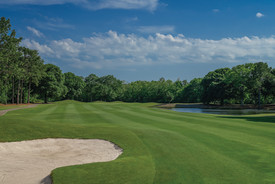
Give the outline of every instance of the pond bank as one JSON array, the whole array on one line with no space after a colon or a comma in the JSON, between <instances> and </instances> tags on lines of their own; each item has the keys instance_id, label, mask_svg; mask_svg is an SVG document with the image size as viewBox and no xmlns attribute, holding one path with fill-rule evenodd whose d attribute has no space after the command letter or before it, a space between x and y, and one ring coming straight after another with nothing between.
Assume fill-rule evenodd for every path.
<instances>
[{"instance_id":1,"label":"pond bank","mask_svg":"<svg viewBox=\"0 0 275 184\"><path fill-rule=\"evenodd\" d=\"M163 108L193 108L210 109L237 109L235 110L242 109L258 109L258 106L253 104L243 104L245 105L235 104L226 105L220 106L222 105L207 105L196 103L193 104L191 103L184 104L180 103L172 103L170 104L161 104L156 106L156 107ZM268 110L275 110L275 104L269 104L267 105L263 105L262 104L261 109Z\"/></svg>"}]
</instances>

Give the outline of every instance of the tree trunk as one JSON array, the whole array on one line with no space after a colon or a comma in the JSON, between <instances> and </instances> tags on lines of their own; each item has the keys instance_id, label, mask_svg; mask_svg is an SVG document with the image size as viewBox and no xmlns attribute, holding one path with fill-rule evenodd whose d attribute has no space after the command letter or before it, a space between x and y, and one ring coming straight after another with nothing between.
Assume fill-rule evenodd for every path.
<instances>
[{"instance_id":1,"label":"tree trunk","mask_svg":"<svg viewBox=\"0 0 275 184\"><path fill-rule=\"evenodd\" d=\"M259 87L258 92L258 109L260 109L261 105L261 89Z\"/></svg>"},{"instance_id":2,"label":"tree trunk","mask_svg":"<svg viewBox=\"0 0 275 184\"><path fill-rule=\"evenodd\" d=\"M241 106L245 105L244 104L244 93L242 91L241 96Z\"/></svg>"},{"instance_id":3,"label":"tree trunk","mask_svg":"<svg viewBox=\"0 0 275 184\"><path fill-rule=\"evenodd\" d=\"M20 79L18 82L17 96L17 104L19 104L20 94Z\"/></svg>"},{"instance_id":4,"label":"tree trunk","mask_svg":"<svg viewBox=\"0 0 275 184\"><path fill-rule=\"evenodd\" d=\"M28 92L28 105L30 102L30 96L31 84L31 80L29 81Z\"/></svg>"},{"instance_id":5,"label":"tree trunk","mask_svg":"<svg viewBox=\"0 0 275 184\"><path fill-rule=\"evenodd\" d=\"M44 103L48 103L48 99L47 94L45 94Z\"/></svg>"},{"instance_id":6,"label":"tree trunk","mask_svg":"<svg viewBox=\"0 0 275 184\"><path fill-rule=\"evenodd\" d=\"M4 88L5 94L5 105L7 105L7 99L8 97L7 88ZM7 78L5 81L5 86L7 86L8 82Z\"/></svg>"},{"instance_id":7,"label":"tree trunk","mask_svg":"<svg viewBox=\"0 0 275 184\"><path fill-rule=\"evenodd\" d=\"M23 90L24 80L22 80L21 90L21 94L20 103L21 105L23 102Z\"/></svg>"},{"instance_id":8,"label":"tree trunk","mask_svg":"<svg viewBox=\"0 0 275 184\"><path fill-rule=\"evenodd\" d=\"M14 104L14 99L15 91L15 87L14 84L15 86L14 81L14 77L12 77L12 104Z\"/></svg>"},{"instance_id":9,"label":"tree trunk","mask_svg":"<svg viewBox=\"0 0 275 184\"><path fill-rule=\"evenodd\" d=\"M173 98L172 96L169 102L169 104L174 100L174 96Z\"/></svg>"},{"instance_id":10,"label":"tree trunk","mask_svg":"<svg viewBox=\"0 0 275 184\"><path fill-rule=\"evenodd\" d=\"M220 102L220 105L223 106L224 104L224 99L222 98Z\"/></svg>"}]
</instances>

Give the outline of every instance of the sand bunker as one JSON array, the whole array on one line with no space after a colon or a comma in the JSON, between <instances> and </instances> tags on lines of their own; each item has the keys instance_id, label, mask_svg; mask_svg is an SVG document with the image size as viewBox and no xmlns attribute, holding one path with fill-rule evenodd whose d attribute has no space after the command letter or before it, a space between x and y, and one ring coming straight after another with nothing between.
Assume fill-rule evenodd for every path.
<instances>
[{"instance_id":1,"label":"sand bunker","mask_svg":"<svg viewBox=\"0 0 275 184\"><path fill-rule=\"evenodd\" d=\"M51 180L49 176L52 170L59 167L96 162L107 162L116 159L123 151L115 145L107 141L102 140L90 139L42 139L40 140L5 143L0 143L0 184L51 184Z\"/></svg>"}]
</instances>

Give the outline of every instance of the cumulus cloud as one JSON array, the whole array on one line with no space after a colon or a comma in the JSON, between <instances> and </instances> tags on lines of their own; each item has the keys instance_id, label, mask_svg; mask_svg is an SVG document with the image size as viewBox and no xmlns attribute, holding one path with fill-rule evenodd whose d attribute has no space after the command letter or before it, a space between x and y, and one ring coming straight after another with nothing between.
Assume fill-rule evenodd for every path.
<instances>
[{"instance_id":1,"label":"cumulus cloud","mask_svg":"<svg viewBox=\"0 0 275 184\"><path fill-rule=\"evenodd\" d=\"M24 39L21 43L22 45L32 49L34 49L38 51L39 51L40 54L44 56L52 56L50 55L54 53L54 52L51 48L46 45L41 44L33 40L28 39Z\"/></svg>"},{"instance_id":2,"label":"cumulus cloud","mask_svg":"<svg viewBox=\"0 0 275 184\"><path fill-rule=\"evenodd\" d=\"M164 25L166 26L140 26L137 30L142 33L170 33L174 32L175 28L174 26Z\"/></svg>"},{"instance_id":3,"label":"cumulus cloud","mask_svg":"<svg viewBox=\"0 0 275 184\"><path fill-rule=\"evenodd\" d=\"M36 29L32 27L28 26L27 25L27 29L32 32L35 36L40 37L44 36L43 33L42 33Z\"/></svg>"},{"instance_id":4,"label":"cumulus cloud","mask_svg":"<svg viewBox=\"0 0 275 184\"><path fill-rule=\"evenodd\" d=\"M256 17L259 18L265 17L263 16L265 15L259 12L257 14L256 12Z\"/></svg>"},{"instance_id":5,"label":"cumulus cloud","mask_svg":"<svg viewBox=\"0 0 275 184\"><path fill-rule=\"evenodd\" d=\"M0 4L9 5L32 4L30 5L57 5L69 3L75 4L92 10L109 9L146 9L152 11L156 9L158 5L158 0L95 0L45 0L0 0Z\"/></svg>"},{"instance_id":6,"label":"cumulus cloud","mask_svg":"<svg viewBox=\"0 0 275 184\"><path fill-rule=\"evenodd\" d=\"M275 37L264 38L256 37L226 38L218 40L197 39L187 38L180 34L176 35L158 33L153 36L146 37L138 36L134 34L124 35L110 30L108 33L100 34L96 34L79 42L74 41L71 39L55 40L50 42L46 45L44 45L32 40L24 40L23 44L33 49L37 49L46 59L66 62L71 65L80 68L85 68L89 67L98 69L101 68L144 65L153 65L179 63L197 63L201 62L205 63L222 62L242 62L265 61L275 60Z\"/></svg>"}]
</instances>

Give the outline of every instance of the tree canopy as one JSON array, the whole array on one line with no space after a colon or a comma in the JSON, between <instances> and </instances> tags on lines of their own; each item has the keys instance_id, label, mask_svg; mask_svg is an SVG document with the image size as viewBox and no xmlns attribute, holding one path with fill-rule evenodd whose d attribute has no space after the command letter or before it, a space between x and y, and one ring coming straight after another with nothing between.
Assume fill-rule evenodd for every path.
<instances>
[{"instance_id":1,"label":"tree canopy","mask_svg":"<svg viewBox=\"0 0 275 184\"><path fill-rule=\"evenodd\" d=\"M44 100L44 102L68 99L90 102L99 101L152 102L167 103L178 102L202 102L206 104L223 104L227 103L254 104L259 107L263 104L275 103L275 69L270 67L265 62L249 63L235 66L232 68L222 68L211 71L202 78L195 78L188 83L186 80L171 81L162 77L156 81L134 81L129 83L122 81L112 75L98 76L92 73L86 77L78 76L71 72L63 73L58 66L51 64L44 64L43 60L39 55L38 51L20 46L21 38L16 37L16 32L11 27L10 20L3 17L0 20L0 103L29 103Z\"/></svg>"}]
</instances>

